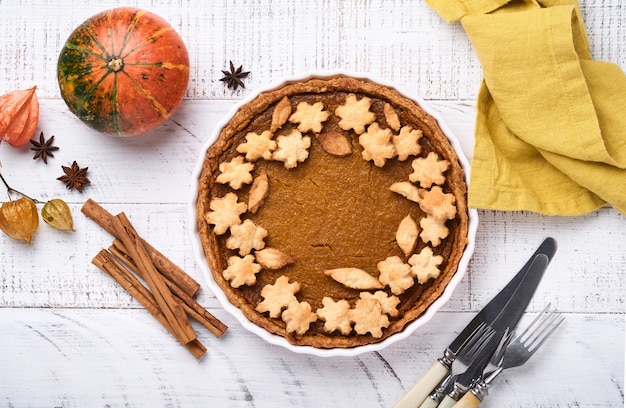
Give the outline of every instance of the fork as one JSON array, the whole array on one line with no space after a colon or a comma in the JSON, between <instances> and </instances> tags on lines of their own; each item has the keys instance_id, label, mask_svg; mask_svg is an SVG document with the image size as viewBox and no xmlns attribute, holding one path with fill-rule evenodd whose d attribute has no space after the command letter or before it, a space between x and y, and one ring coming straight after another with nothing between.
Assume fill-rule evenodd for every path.
<instances>
[{"instance_id":1,"label":"fork","mask_svg":"<svg viewBox=\"0 0 626 408\"><path fill-rule=\"evenodd\" d=\"M464 371L471 362L476 353L480 351L481 346L487 343L490 338L494 335L495 331L483 321L481 324L476 327L464 342L456 353L452 353L448 350L445 351L444 356L439 359L429 369L394 406L394 408L412 408L417 407L428 398L428 396L436 387L444 382L450 382L455 376ZM431 380L435 377L435 381Z\"/></svg>"},{"instance_id":2,"label":"fork","mask_svg":"<svg viewBox=\"0 0 626 408\"><path fill-rule=\"evenodd\" d=\"M474 408L479 406L482 402L494 380L506 369L518 367L527 362L530 358L544 343L554 332L565 319L563 315L555 310L550 311L550 303L546 307L516 339L507 346L503 354L495 357L486 368L482 378L475 383L472 387L452 408Z\"/></svg>"}]
</instances>

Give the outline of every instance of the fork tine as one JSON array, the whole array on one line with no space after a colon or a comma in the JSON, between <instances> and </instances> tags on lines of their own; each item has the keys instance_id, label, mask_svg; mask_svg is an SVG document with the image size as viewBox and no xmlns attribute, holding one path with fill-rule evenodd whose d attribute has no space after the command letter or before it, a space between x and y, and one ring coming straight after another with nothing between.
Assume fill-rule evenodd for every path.
<instances>
[{"instance_id":1,"label":"fork tine","mask_svg":"<svg viewBox=\"0 0 626 408\"><path fill-rule=\"evenodd\" d=\"M508 328L506 334L502 338L499 345L491 359L488 367L489 368L485 369L490 371L496 368L502 360L509 344L512 338L512 332Z\"/></svg>"},{"instance_id":2,"label":"fork tine","mask_svg":"<svg viewBox=\"0 0 626 408\"><path fill-rule=\"evenodd\" d=\"M473 357L491 338L495 334L495 330L485 324L471 336L470 340L465 343L458 354L457 359L464 363L466 363L473 358Z\"/></svg>"},{"instance_id":3,"label":"fork tine","mask_svg":"<svg viewBox=\"0 0 626 408\"><path fill-rule=\"evenodd\" d=\"M550 302L547 305L541 313L531 322L517 338L521 341L528 333L528 336L532 336L532 335L536 329L535 328L536 325L541 324L541 322L544 316L547 311L551 306Z\"/></svg>"},{"instance_id":4,"label":"fork tine","mask_svg":"<svg viewBox=\"0 0 626 408\"><path fill-rule=\"evenodd\" d=\"M551 306L549 303L544 309L518 337L519 341L524 344L531 354L534 353L557 328L564 320L566 318L555 310L549 311Z\"/></svg>"},{"instance_id":5,"label":"fork tine","mask_svg":"<svg viewBox=\"0 0 626 408\"><path fill-rule=\"evenodd\" d=\"M456 353L457 357L465 352L469 349L478 341L488 333L493 330L493 329L484 322L481 322L474 330L465 340L461 345Z\"/></svg>"},{"instance_id":6,"label":"fork tine","mask_svg":"<svg viewBox=\"0 0 626 408\"><path fill-rule=\"evenodd\" d=\"M559 313L552 311L544 320L544 324L540 332L539 330L536 335L528 346L529 350L534 353L547 339L559 326L566 318Z\"/></svg>"}]
</instances>

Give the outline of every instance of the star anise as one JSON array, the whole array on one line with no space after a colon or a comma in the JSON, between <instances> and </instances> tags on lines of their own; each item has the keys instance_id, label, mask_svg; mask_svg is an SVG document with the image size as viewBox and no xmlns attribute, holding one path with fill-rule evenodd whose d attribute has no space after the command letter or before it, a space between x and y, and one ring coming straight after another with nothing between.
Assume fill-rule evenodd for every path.
<instances>
[{"instance_id":1,"label":"star anise","mask_svg":"<svg viewBox=\"0 0 626 408\"><path fill-rule=\"evenodd\" d=\"M54 139L54 135L50 137L46 142L43 132L41 132L39 138L39 142L30 139L30 143L34 146L30 149L36 152L33 157L33 161L34 160L41 158L46 165L47 163L47 157L54 157L53 151L57 151L59 148L52 145Z\"/></svg>"},{"instance_id":2,"label":"star anise","mask_svg":"<svg viewBox=\"0 0 626 408\"><path fill-rule=\"evenodd\" d=\"M65 166L61 166L65 174L66 175L56 178L65 183L68 190L74 188L82 193L83 187L86 184L90 184L90 180L86 176L89 167L86 167L81 169L75 160L70 167Z\"/></svg>"},{"instance_id":3,"label":"star anise","mask_svg":"<svg viewBox=\"0 0 626 408\"><path fill-rule=\"evenodd\" d=\"M235 90L240 86L245 89L245 85L241 79L247 77L250 72L242 72L242 66L236 69L235 69L234 65L232 61L230 61L230 72L228 71L222 70L222 72L225 76L219 80L227 83L228 88Z\"/></svg>"}]
</instances>

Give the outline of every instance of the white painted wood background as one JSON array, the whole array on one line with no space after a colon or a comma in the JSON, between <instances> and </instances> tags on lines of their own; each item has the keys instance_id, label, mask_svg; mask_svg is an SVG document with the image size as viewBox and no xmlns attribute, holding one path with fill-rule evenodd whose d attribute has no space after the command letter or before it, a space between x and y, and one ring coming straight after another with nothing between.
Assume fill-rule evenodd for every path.
<instances>
[{"instance_id":1,"label":"white painted wood background","mask_svg":"<svg viewBox=\"0 0 626 408\"><path fill-rule=\"evenodd\" d=\"M396 0L296 1L259 0L241 1L88 1L0 0L0 93L37 85L41 106L39 128L61 148L47 165L32 160L32 151L0 144L0 171L14 188L43 200L59 197L71 204L77 232L65 234L42 224L30 247L2 235L0 241L0 407L390 407L397 401L472 316L501 288L547 235L559 241L559 249L521 325L550 302L568 316L565 324L526 366L502 374L483 407L618 407L624 406L624 313L626 254L626 218L608 207L580 217L548 217L526 212L481 211L475 252L468 273L447 305L434 319L409 338L382 351L351 358L320 358L291 353L251 335L222 310L214 295L203 288L198 300L231 328L220 340L200 328L201 341L210 349L201 362L194 359L115 283L89 263L93 256L112 239L79 211L86 198L92 198L114 213L124 210L143 236L199 281L204 281L190 248L187 206L191 173L203 142L234 103L254 90L287 76L313 70L361 71L396 83L430 101L460 138L469 157L472 153L475 95L482 72L460 24L447 25L421 1ZM60 98L56 81L56 60L63 43L74 27L96 12L119 5L139 6L161 15L177 29L188 46L191 60L191 80L185 101L172 119L147 136L124 140L95 134L71 115ZM626 66L626 4L619 0L586 0L581 4L594 57ZM82 194L68 190L56 179L73 160L89 168L91 183ZM251 71L244 90L230 91L219 80L230 59Z\"/></svg>"}]
</instances>

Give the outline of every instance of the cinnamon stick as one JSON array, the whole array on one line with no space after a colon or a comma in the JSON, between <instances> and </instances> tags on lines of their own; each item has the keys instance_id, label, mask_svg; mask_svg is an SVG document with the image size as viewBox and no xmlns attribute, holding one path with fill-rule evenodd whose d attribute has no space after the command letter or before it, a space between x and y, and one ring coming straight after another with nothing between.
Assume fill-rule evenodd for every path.
<instances>
[{"instance_id":1,"label":"cinnamon stick","mask_svg":"<svg viewBox=\"0 0 626 408\"><path fill-rule=\"evenodd\" d=\"M189 296L195 296L201 285L161 253L146 242L142 240L144 246L152 262L162 275L168 278L184 291ZM85 215L105 230L117 238L120 239L116 234L111 221L114 216L92 199L88 199L84 204L81 210Z\"/></svg>"},{"instance_id":2,"label":"cinnamon stick","mask_svg":"<svg viewBox=\"0 0 626 408\"><path fill-rule=\"evenodd\" d=\"M228 327L209 312L193 298L186 293L172 281L164 277L166 283L174 295L180 299L183 307L188 314L211 332L217 337L221 337L224 334ZM136 266L123 243L117 238L109 248L109 252L119 259L125 265L140 277L144 278L141 270Z\"/></svg>"},{"instance_id":3,"label":"cinnamon stick","mask_svg":"<svg viewBox=\"0 0 626 408\"><path fill-rule=\"evenodd\" d=\"M162 324L167 331L180 341L171 325L165 316L161 311L154 297L144 285L133 275L124 268L111 253L103 249L93 258L92 263L100 269L111 276L115 280L135 298L158 322ZM207 351L206 347L197 339L182 345L197 359L202 357Z\"/></svg>"},{"instance_id":4,"label":"cinnamon stick","mask_svg":"<svg viewBox=\"0 0 626 408\"><path fill-rule=\"evenodd\" d=\"M163 277L158 272L150 259L144 246L143 242L123 212L111 219L111 224L118 237L124 244L138 269L142 271L145 280L161 311L169 322L181 343L185 344L197 338L196 333L190 323L187 315L180 304L175 298L165 283Z\"/></svg>"}]
</instances>

